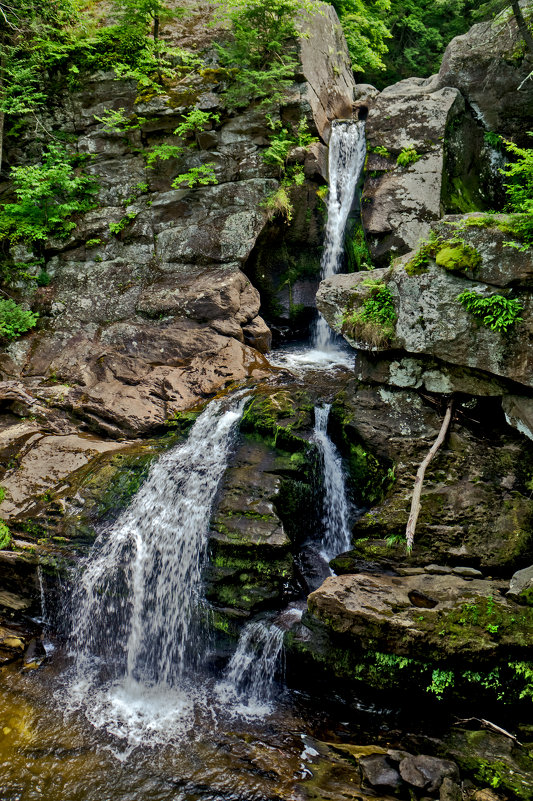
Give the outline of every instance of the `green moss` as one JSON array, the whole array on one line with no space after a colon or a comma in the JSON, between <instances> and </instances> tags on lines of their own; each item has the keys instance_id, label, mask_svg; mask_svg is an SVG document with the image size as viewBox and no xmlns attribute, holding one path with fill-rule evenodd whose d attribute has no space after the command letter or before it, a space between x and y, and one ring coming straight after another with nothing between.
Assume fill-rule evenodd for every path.
<instances>
[{"instance_id":1,"label":"green moss","mask_svg":"<svg viewBox=\"0 0 533 801\"><path fill-rule=\"evenodd\" d=\"M360 220L355 218L350 218L347 224L345 234L345 250L348 272L356 272L364 270L371 270L373 267L372 259L366 239L364 230Z\"/></svg>"},{"instance_id":2,"label":"green moss","mask_svg":"<svg viewBox=\"0 0 533 801\"><path fill-rule=\"evenodd\" d=\"M246 406L241 423L241 430L245 432L254 432L258 434L274 447L291 452L296 452L308 449L309 445L308 440L297 433L310 426L313 404L304 391L277 390L273 392L256 394Z\"/></svg>"},{"instance_id":3,"label":"green moss","mask_svg":"<svg viewBox=\"0 0 533 801\"><path fill-rule=\"evenodd\" d=\"M349 488L356 504L360 506L372 506L380 502L389 488L395 481L394 470L390 462L378 458L365 447L352 425L350 412L345 403L345 393L340 393L333 404L330 415L333 436L347 462L349 477Z\"/></svg>"},{"instance_id":4,"label":"green moss","mask_svg":"<svg viewBox=\"0 0 533 801\"><path fill-rule=\"evenodd\" d=\"M435 256L438 251L441 244L441 239L432 232L427 240L422 242L415 254L405 265L405 270L409 276L413 276L422 274L428 271L428 266L430 262Z\"/></svg>"},{"instance_id":5,"label":"green moss","mask_svg":"<svg viewBox=\"0 0 533 801\"><path fill-rule=\"evenodd\" d=\"M444 246L437 251L435 258L437 264L445 269L450 271L467 272L473 272L481 265L482 259L481 255L475 248L460 241L453 241L444 244Z\"/></svg>"},{"instance_id":6,"label":"green moss","mask_svg":"<svg viewBox=\"0 0 533 801\"><path fill-rule=\"evenodd\" d=\"M467 214L471 212L484 211L479 195L479 189L474 178L466 179L462 177L454 176L447 186L448 196L446 207L448 213L456 213Z\"/></svg>"},{"instance_id":7,"label":"green moss","mask_svg":"<svg viewBox=\"0 0 533 801\"><path fill-rule=\"evenodd\" d=\"M10 530L6 524L2 521L0 521L0 550L5 550L10 546L11 540L11 534Z\"/></svg>"},{"instance_id":8,"label":"green moss","mask_svg":"<svg viewBox=\"0 0 533 801\"><path fill-rule=\"evenodd\" d=\"M490 733L484 730L458 732L452 739L454 755L463 771L485 785L521 801L530 801L533 791L533 760L526 750L514 745L505 747Z\"/></svg>"}]
</instances>

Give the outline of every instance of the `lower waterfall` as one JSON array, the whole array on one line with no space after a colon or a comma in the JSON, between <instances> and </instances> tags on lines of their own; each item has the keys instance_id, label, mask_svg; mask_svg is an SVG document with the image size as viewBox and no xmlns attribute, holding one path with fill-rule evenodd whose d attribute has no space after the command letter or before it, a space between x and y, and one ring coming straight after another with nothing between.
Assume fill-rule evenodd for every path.
<instances>
[{"instance_id":1,"label":"lower waterfall","mask_svg":"<svg viewBox=\"0 0 533 801\"><path fill-rule=\"evenodd\" d=\"M170 718L184 719L191 706L190 692L186 690L188 673L201 663L205 648L200 637L201 577L211 511L217 489L225 470L246 397L241 393L236 399L213 401L197 419L186 441L164 455L153 465L147 479L129 506L111 527L102 532L77 581L77 588L73 601L73 624L71 641L75 664L70 690L71 705L82 706L92 722L122 736L143 728L145 704L150 727L157 726L157 707L167 728Z\"/></svg>"},{"instance_id":2,"label":"lower waterfall","mask_svg":"<svg viewBox=\"0 0 533 801\"><path fill-rule=\"evenodd\" d=\"M237 647L225 671L224 678L217 686L217 695L222 702L233 707L236 712L242 715L253 717L266 714L271 710L270 704L275 686L275 680L282 652L284 631L276 625L260 621L247 624L242 631Z\"/></svg>"}]
</instances>

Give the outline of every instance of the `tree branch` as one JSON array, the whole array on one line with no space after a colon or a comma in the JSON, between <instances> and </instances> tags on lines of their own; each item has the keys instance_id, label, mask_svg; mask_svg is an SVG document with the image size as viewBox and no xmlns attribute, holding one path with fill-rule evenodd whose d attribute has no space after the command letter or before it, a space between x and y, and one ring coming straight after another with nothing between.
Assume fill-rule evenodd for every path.
<instances>
[{"instance_id":1,"label":"tree branch","mask_svg":"<svg viewBox=\"0 0 533 801\"><path fill-rule=\"evenodd\" d=\"M428 466L444 441L446 435L451 421L453 405L453 399L451 399L448 404L445 416L440 430L436 440L427 455L419 466L415 480L410 513L406 529L407 553L411 552L413 545L415 530L421 506L421 493L426 470Z\"/></svg>"}]
</instances>

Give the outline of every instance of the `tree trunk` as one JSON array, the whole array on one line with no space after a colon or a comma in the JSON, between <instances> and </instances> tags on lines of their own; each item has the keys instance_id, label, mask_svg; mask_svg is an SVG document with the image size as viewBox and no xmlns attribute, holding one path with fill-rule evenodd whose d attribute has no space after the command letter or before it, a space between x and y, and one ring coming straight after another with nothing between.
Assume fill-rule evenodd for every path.
<instances>
[{"instance_id":1,"label":"tree trunk","mask_svg":"<svg viewBox=\"0 0 533 801\"><path fill-rule=\"evenodd\" d=\"M512 10L519 30L531 55L533 55L533 37L529 29L525 20L518 0L512 0L511 3Z\"/></svg>"},{"instance_id":2,"label":"tree trunk","mask_svg":"<svg viewBox=\"0 0 533 801\"><path fill-rule=\"evenodd\" d=\"M159 37L160 19L159 15L155 15L154 17L153 32L153 36L154 42L157 42Z\"/></svg>"},{"instance_id":3,"label":"tree trunk","mask_svg":"<svg viewBox=\"0 0 533 801\"><path fill-rule=\"evenodd\" d=\"M416 526L421 506L421 493L426 470L428 466L443 443L451 421L453 403L453 399L449 402L442 425L436 440L427 455L419 466L416 476L414 486L411 508L406 530L407 551L410 553L412 549Z\"/></svg>"},{"instance_id":4,"label":"tree trunk","mask_svg":"<svg viewBox=\"0 0 533 801\"><path fill-rule=\"evenodd\" d=\"M3 53L4 53L4 45L5 39L4 35L0 35L0 100L2 100L3 96L4 77L5 61ZM0 175L1 173L3 150L3 144L5 121L5 113L0 110Z\"/></svg>"}]
</instances>

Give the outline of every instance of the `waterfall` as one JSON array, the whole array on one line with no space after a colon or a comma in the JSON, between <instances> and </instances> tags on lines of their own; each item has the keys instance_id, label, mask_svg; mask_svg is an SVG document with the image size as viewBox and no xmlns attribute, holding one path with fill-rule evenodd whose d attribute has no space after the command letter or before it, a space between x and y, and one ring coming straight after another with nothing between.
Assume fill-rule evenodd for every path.
<instances>
[{"instance_id":1,"label":"waterfall","mask_svg":"<svg viewBox=\"0 0 533 801\"><path fill-rule=\"evenodd\" d=\"M326 403L323 407L315 407L315 417L314 440L319 450L323 467L324 492L323 511L323 518L324 534L322 542L322 554L328 560L349 549L351 541L351 535L348 522L349 514L349 505L347 497L341 457L337 449L327 433L327 427L331 405Z\"/></svg>"},{"instance_id":2,"label":"waterfall","mask_svg":"<svg viewBox=\"0 0 533 801\"><path fill-rule=\"evenodd\" d=\"M47 627L49 622L48 617L48 613L45 594L43 578L42 572L42 568L39 563L37 566L37 577L38 581L40 598L41 616L41 621L44 629Z\"/></svg>"},{"instance_id":3,"label":"waterfall","mask_svg":"<svg viewBox=\"0 0 533 801\"><path fill-rule=\"evenodd\" d=\"M96 725L110 725L110 730L121 735L132 721L124 719L134 714L134 724L142 730L144 701L157 696L164 719L172 706L170 690L186 686L187 672L201 661L203 652L199 636L198 611L201 606L201 573L212 506L219 483L226 468L235 430L247 398L241 394L236 398L211 402L195 423L186 441L164 455L153 465L145 482L129 506L114 524L100 535L76 583L71 644L75 659L75 676L71 696L84 707L87 715ZM146 714L152 727L156 716L152 707Z\"/></svg>"},{"instance_id":4,"label":"waterfall","mask_svg":"<svg viewBox=\"0 0 533 801\"><path fill-rule=\"evenodd\" d=\"M244 717L253 717L262 716L272 710L269 703L272 699L276 676L282 653L284 632L279 626L261 621L246 624L241 634L236 650L227 666L223 680L217 684L217 695L226 708L230 708Z\"/></svg>"},{"instance_id":5,"label":"waterfall","mask_svg":"<svg viewBox=\"0 0 533 801\"><path fill-rule=\"evenodd\" d=\"M321 264L321 280L338 273L344 249L344 234L347 221L352 205L357 185L364 165L366 153L365 125L363 121L340 121L332 124L329 146L329 188L327 204L327 222L325 236L325 246ZM319 351L331 351L334 340L334 335L324 318L320 314L313 332L313 347Z\"/></svg>"}]
</instances>

